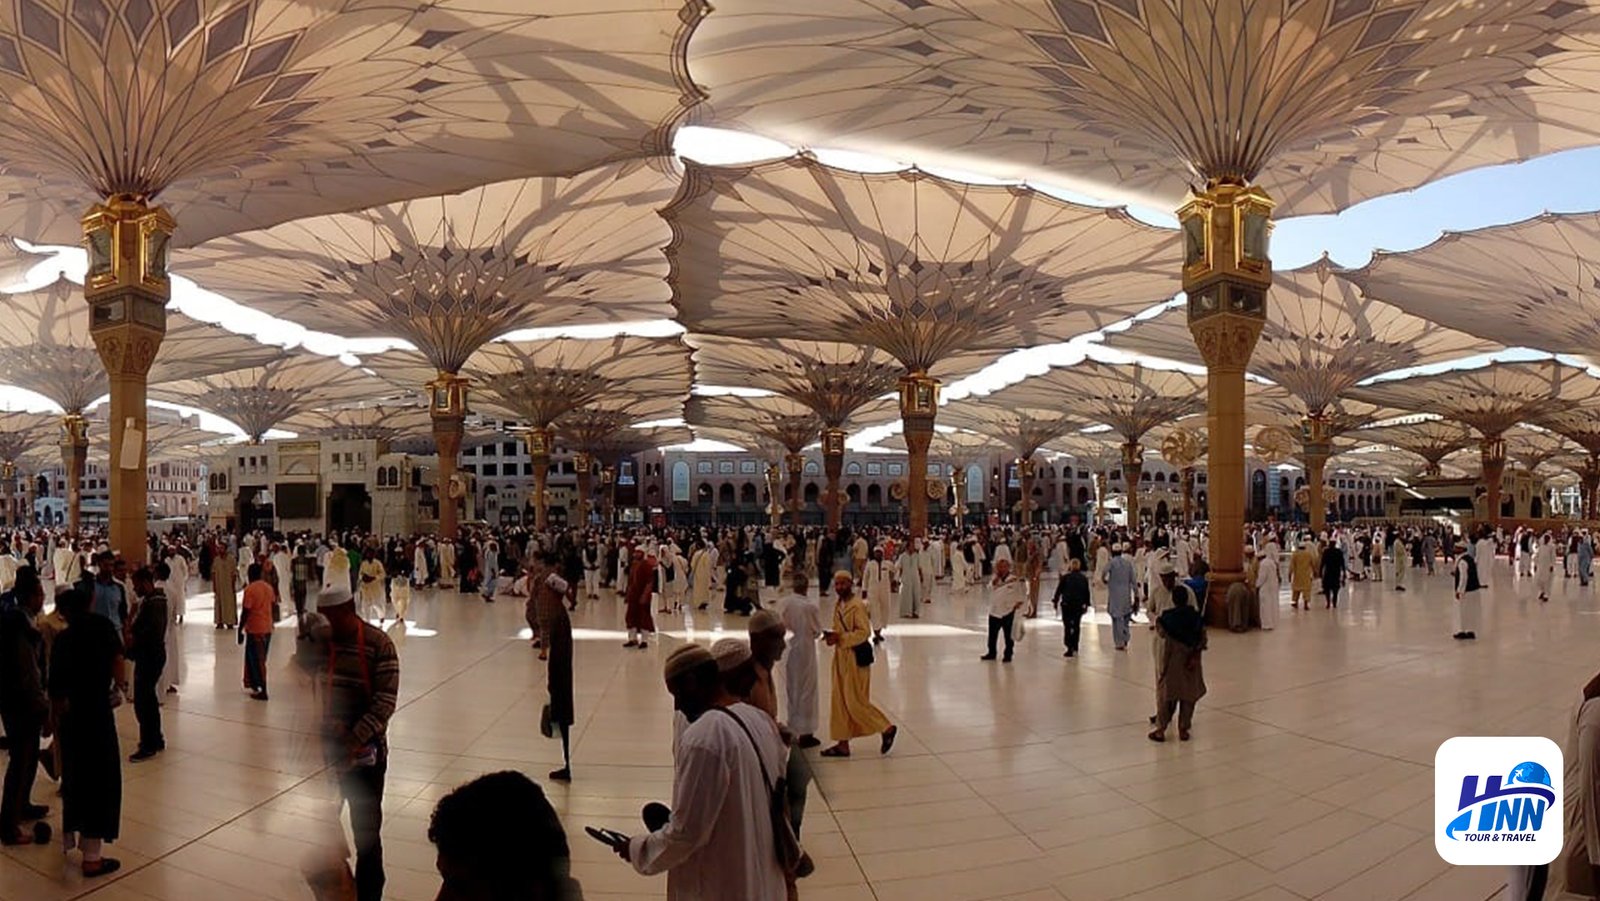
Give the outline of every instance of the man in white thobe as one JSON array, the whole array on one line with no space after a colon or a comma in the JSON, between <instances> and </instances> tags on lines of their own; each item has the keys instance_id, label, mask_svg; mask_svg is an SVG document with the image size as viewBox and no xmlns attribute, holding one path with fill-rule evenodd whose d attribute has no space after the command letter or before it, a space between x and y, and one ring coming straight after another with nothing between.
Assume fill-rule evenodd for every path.
<instances>
[{"instance_id":1,"label":"man in white thobe","mask_svg":"<svg viewBox=\"0 0 1600 901\"><path fill-rule=\"evenodd\" d=\"M690 721L677 744L670 820L662 828L619 844L615 850L644 876L667 872L667 901L713 901L719 899L746 901L787 901L787 884L777 859L771 816L771 789L763 773L784 773L787 751L773 719L754 705L736 701L722 688L714 660L701 645L680 647L667 662L668 684L677 706Z\"/></svg>"},{"instance_id":2,"label":"man in white thobe","mask_svg":"<svg viewBox=\"0 0 1600 901\"><path fill-rule=\"evenodd\" d=\"M1275 537L1269 534L1258 557L1257 587L1261 626L1263 630L1272 630L1277 626L1280 600L1279 596L1281 580L1281 549Z\"/></svg>"},{"instance_id":3,"label":"man in white thobe","mask_svg":"<svg viewBox=\"0 0 1600 901\"><path fill-rule=\"evenodd\" d=\"M170 550L164 561L169 569L168 577L162 586L168 600L168 625L165 635L166 663L157 686L158 697L170 692L176 692L178 686L183 684L185 676L185 663L182 647L182 623L186 612L189 571L187 559L175 550Z\"/></svg>"},{"instance_id":4,"label":"man in white thobe","mask_svg":"<svg viewBox=\"0 0 1600 901\"><path fill-rule=\"evenodd\" d=\"M270 558L274 568L280 602L292 598L292 567L291 558L285 546L275 543Z\"/></svg>"},{"instance_id":5,"label":"man in white thobe","mask_svg":"<svg viewBox=\"0 0 1600 901\"><path fill-rule=\"evenodd\" d=\"M891 589L894 572L893 565L883 561L881 550L874 549L869 560L864 565L862 572L862 588L868 603L875 641L882 641L882 633L889 623L891 617L893 599Z\"/></svg>"},{"instance_id":6,"label":"man in white thobe","mask_svg":"<svg viewBox=\"0 0 1600 901\"><path fill-rule=\"evenodd\" d=\"M818 681L818 660L817 641L822 633L818 599L809 595L807 575L802 568L793 572L793 592L783 601L780 614L784 625L790 634L783 660L787 723L801 748L817 747L821 742L815 736L819 719L817 685ZM877 560L876 565L887 566Z\"/></svg>"}]
</instances>

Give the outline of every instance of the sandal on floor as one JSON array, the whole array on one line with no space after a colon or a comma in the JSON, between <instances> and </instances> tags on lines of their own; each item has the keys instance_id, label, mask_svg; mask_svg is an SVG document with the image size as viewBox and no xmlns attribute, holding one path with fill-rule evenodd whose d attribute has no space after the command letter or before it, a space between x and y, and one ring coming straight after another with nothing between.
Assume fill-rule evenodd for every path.
<instances>
[{"instance_id":1,"label":"sandal on floor","mask_svg":"<svg viewBox=\"0 0 1600 901\"><path fill-rule=\"evenodd\" d=\"M825 757L837 757L841 758L850 756L850 751L836 747L827 748L820 752L820 756Z\"/></svg>"},{"instance_id":2,"label":"sandal on floor","mask_svg":"<svg viewBox=\"0 0 1600 901\"><path fill-rule=\"evenodd\" d=\"M1154 742L1165 742L1165 732L1152 731L1147 736L1148 739Z\"/></svg>"},{"instance_id":3,"label":"sandal on floor","mask_svg":"<svg viewBox=\"0 0 1600 901\"><path fill-rule=\"evenodd\" d=\"M102 858L101 860L92 862L84 861L82 868L83 877L90 878L105 875L118 871L121 866L120 860L113 858Z\"/></svg>"},{"instance_id":4,"label":"sandal on floor","mask_svg":"<svg viewBox=\"0 0 1600 901\"><path fill-rule=\"evenodd\" d=\"M882 735L880 755L886 755L891 750L895 742L898 731L898 727L892 724Z\"/></svg>"}]
</instances>

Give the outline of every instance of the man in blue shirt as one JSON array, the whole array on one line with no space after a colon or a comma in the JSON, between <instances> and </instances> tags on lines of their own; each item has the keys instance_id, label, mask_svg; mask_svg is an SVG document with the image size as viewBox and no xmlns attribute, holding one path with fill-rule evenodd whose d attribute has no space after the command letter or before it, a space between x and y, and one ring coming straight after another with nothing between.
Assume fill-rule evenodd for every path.
<instances>
[{"instance_id":1,"label":"man in blue shirt","mask_svg":"<svg viewBox=\"0 0 1600 901\"><path fill-rule=\"evenodd\" d=\"M115 555L108 551L103 551L95 557L96 573L92 588L91 612L109 619L119 634L122 633L128 607L125 590L114 578Z\"/></svg>"}]
</instances>

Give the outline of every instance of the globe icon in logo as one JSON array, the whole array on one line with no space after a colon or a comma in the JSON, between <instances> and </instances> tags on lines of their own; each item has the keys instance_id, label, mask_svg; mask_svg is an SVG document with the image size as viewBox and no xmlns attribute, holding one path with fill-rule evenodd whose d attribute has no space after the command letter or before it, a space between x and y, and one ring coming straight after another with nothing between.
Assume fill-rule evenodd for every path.
<instances>
[{"instance_id":1,"label":"globe icon in logo","mask_svg":"<svg viewBox=\"0 0 1600 901\"><path fill-rule=\"evenodd\" d=\"M1548 770L1540 764L1533 762L1523 762L1514 767L1506 780L1506 784L1529 784L1549 786L1553 784Z\"/></svg>"}]
</instances>

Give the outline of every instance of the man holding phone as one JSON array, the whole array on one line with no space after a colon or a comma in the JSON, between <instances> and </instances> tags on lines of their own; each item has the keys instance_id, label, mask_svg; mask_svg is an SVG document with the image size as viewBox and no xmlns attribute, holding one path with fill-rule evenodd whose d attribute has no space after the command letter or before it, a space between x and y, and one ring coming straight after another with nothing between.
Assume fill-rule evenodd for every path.
<instances>
[{"instance_id":1,"label":"man holding phone","mask_svg":"<svg viewBox=\"0 0 1600 901\"><path fill-rule=\"evenodd\" d=\"M675 650L666 662L664 676L675 706L690 722L677 747L671 817L665 825L649 834L632 838L610 830L587 828L588 835L608 845L643 875L668 872L668 901L729 898L751 901L786 901L786 882L779 864L771 819L771 789L763 773L783 773L786 751L773 719L757 708L737 700L723 688L715 658L703 645L691 644Z\"/></svg>"}]
</instances>

